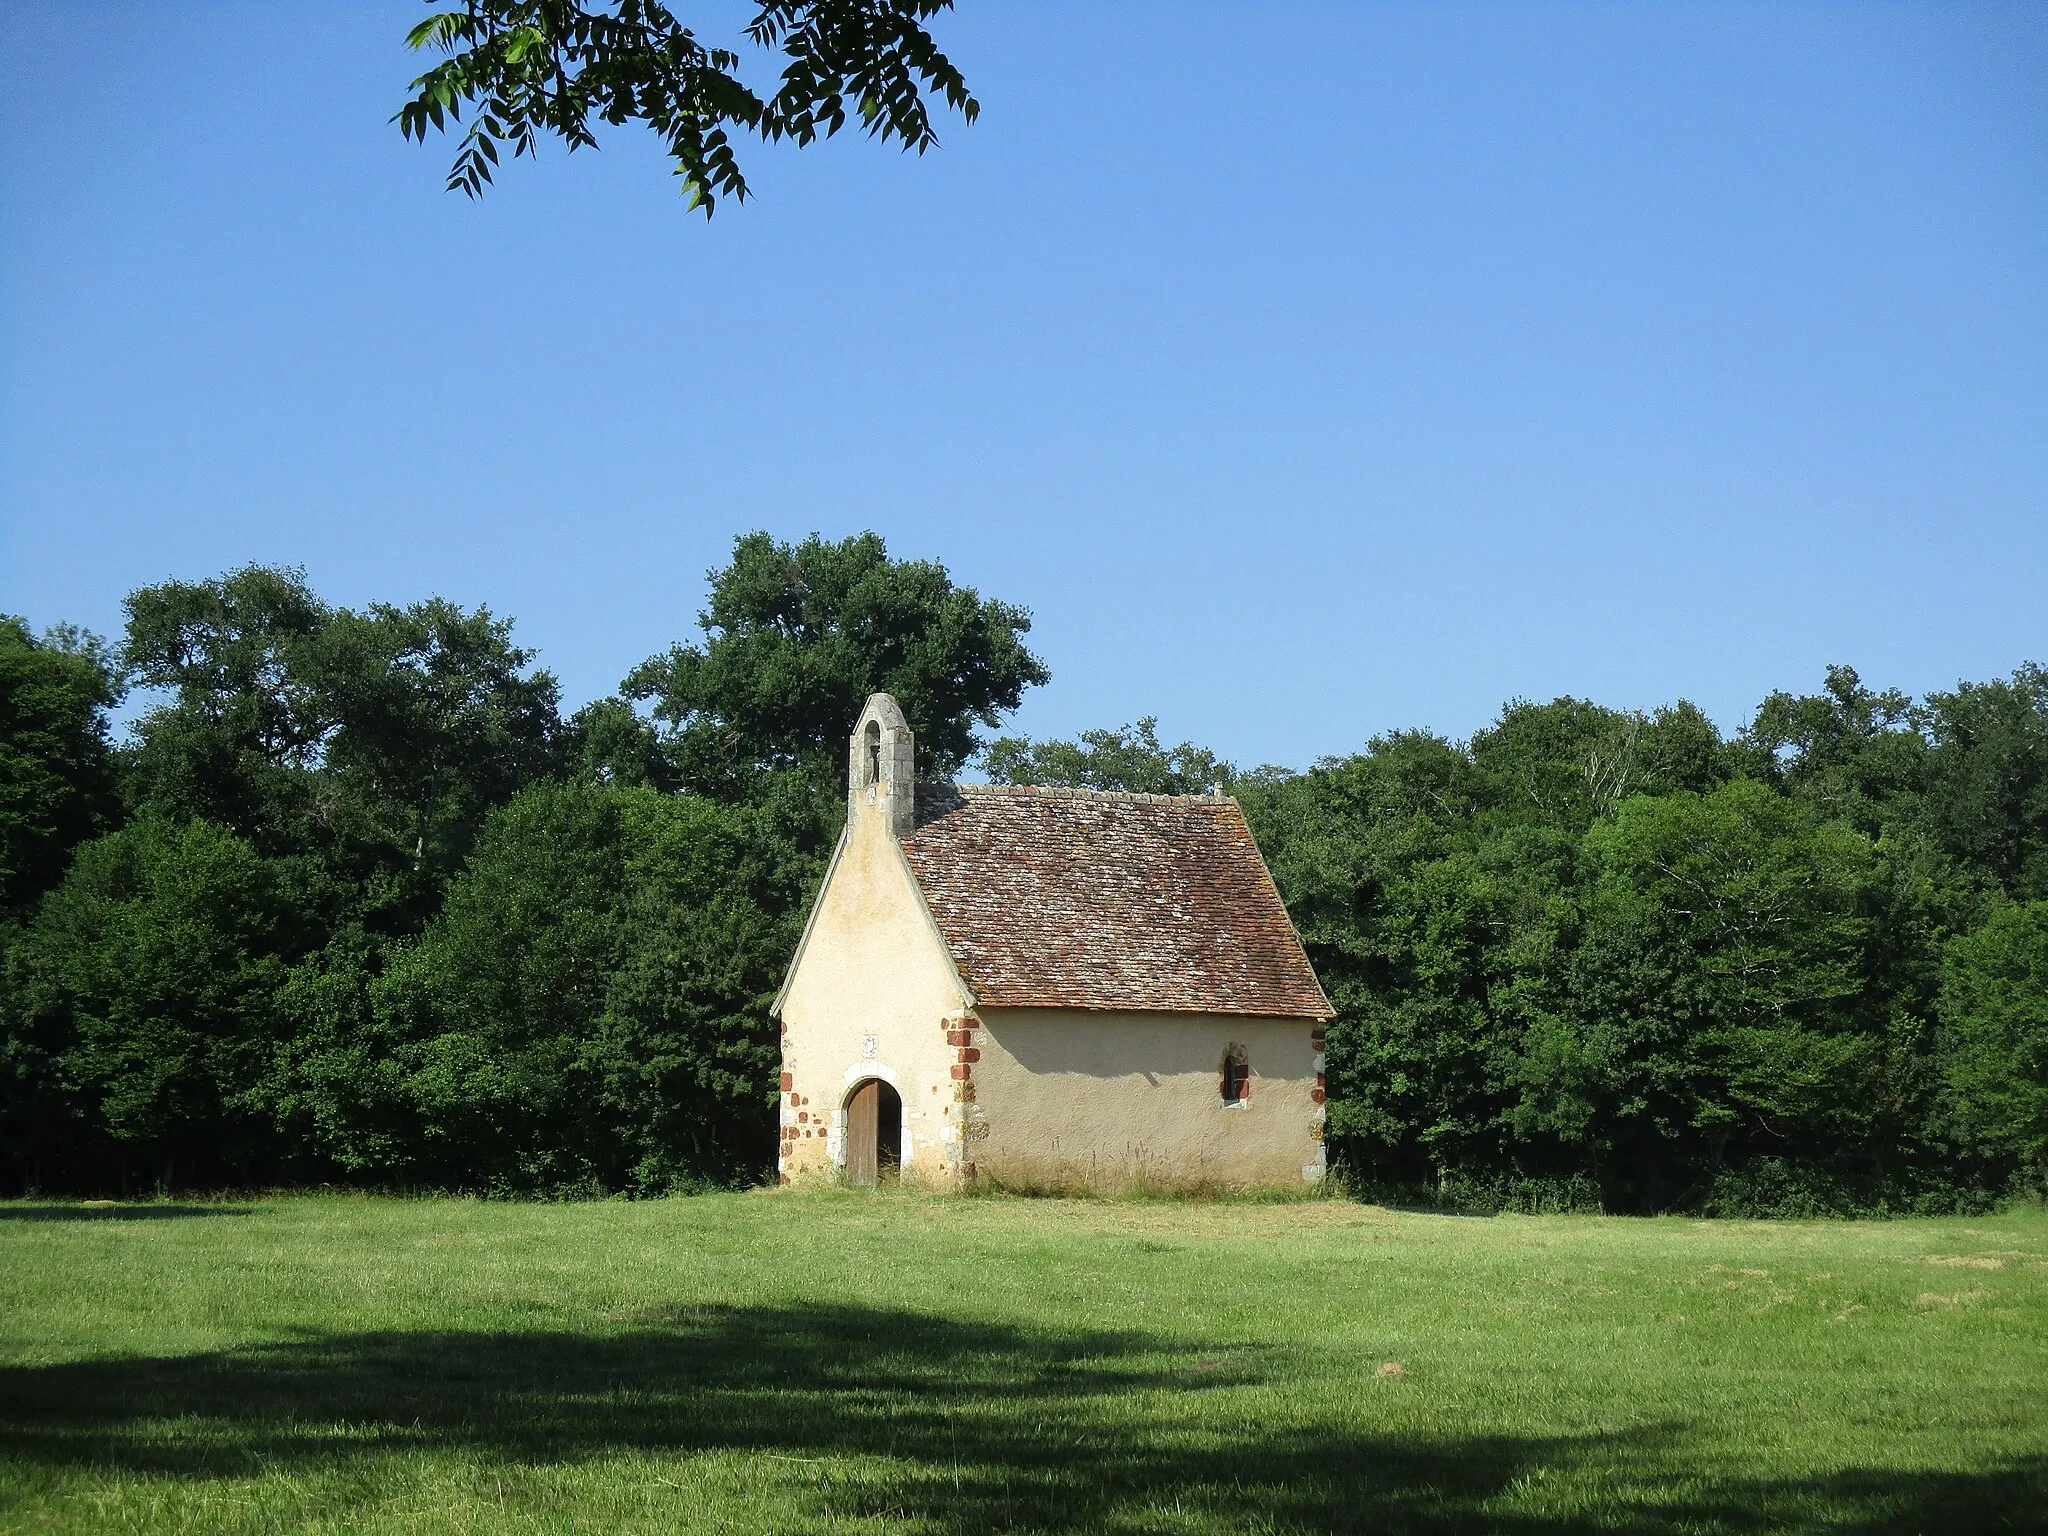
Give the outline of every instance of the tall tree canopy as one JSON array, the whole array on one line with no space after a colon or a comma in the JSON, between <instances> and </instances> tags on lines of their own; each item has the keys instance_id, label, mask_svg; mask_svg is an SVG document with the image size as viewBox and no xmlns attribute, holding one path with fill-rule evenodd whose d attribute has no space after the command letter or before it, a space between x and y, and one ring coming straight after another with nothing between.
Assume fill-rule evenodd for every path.
<instances>
[{"instance_id":1,"label":"tall tree canopy","mask_svg":"<svg viewBox=\"0 0 2048 1536\"><path fill-rule=\"evenodd\" d=\"M352 1173L517 1192L639 1190L749 1181L771 1159L776 1036L766 1012L797 934L813 868L760 812L634 786L538 783L494 813L439 917L385 966L347 939L296 972L281 1001L291 1034L267 1087L268 1101L294 1137Z\"/></svg>"},{"instance_id":2,"label":"tall tree canopy","mask_svg":"<svg viewBox=\"0 0 2048 1536\"><path fill-rule=\"evenodd\" d=\"M377 603L360 612L330 607L313 594L299 571L250 566L213 580L147 586L130 596L124 659L134 681L158 696L136 724L131 794L137 801L230 829L267 856L305 858L349 911L382 911L381 925L405 927L432 909L442 884L461 866L488 810L555 769L570 746L558 714L556 682L511 640L509 622L435 598L403 607Z\"/></svg>"},{"instance_id":3,"label":"tall tree canopy","mask_svg":"<svg viewBox=\"0 0 2048 1536\"><path fill-rule=\"evenodd\" d=\"M166 1185L182 1172L202 1180L253 1176L276 1167L269 1127L251 1097L267 1070L276 1041L274 1000L311 934L286 872L226 830L149 809L119 831L87 843L7 957L7 1032L0 1054L0 1140L28 1167L59 1179L142 1173Z\"/></svg>"},{"instance_id":4,"label":"tall tree canopy","mask_svg":"<svg viewBox=\"0 0 2048 1536\"><path fill-rule=\"evenodd\" d=\"M1930 694L1918 716L1928 738L1925 768L1925 822L1938 846L1962 867L1978 869L1989 882L2017 900L2048 900L2048 668L2027 664L2007 680L1960 685L1952 692Z\"/></svg>"},{"instance_id":5,"label":"tall tree canopy","mask_svg":"<svg viewBox=\"0 0 2048 1536\"><path fill-rule=\"evenodd\" d=\"M1207 749L1186 741L1168 749L1158 741L1156 717L1146 716L1134 726L1083 732L1075 742L1003 736L987 745L982 761L991 783L1058 785L1128 792L1184 795L1203 794L1235 782L1238 770Z\"/></svg>"},{"instance_id":6,"label":"tall tree canopy","mask_svg":"<svg viewBox=\"0 0 2048 1536\"><path fill-rule=\"evenodd\" d=\"M557 136L572 149L596 144L594 124L644 123L662 138L690 205L711 214L720 195L743 201L749 190L732 145L732 131L803 144L838 133L852 116L869 135L921 153L937 143L928 97L938 97L972 123L980 110L959 71L936 45L923 23L952 6L952 0L765 0L744 28L748 41L784 59L778 85L764 97L738 78L739 54L704 42L657 0L468 0L463 9L437 12L409 32L411 48L439 47L450 56L414 82L415 94L395 117L406 137L422 139L472 111L447 183L475 198L491 180L504 145L516 156L533 153L542 134Z\"/></svg>"},{"instance_id":7,"label":"tall tree canopy","mask_svg":"<svg viewBox=\"0 0 2048 1536\"><path fill-rule=\"evenodd\" d=\"M706 638L647 661L625 681L628 696L652 702L654 715L671 729L670 745L686 787L727 801L759 794L768 777L796 774L834 801L844 790L846 736L869 694L883 690L897 697L916 735L919 774L929 778L950 777L980 746L976 725L992 726L1017 705L1025 688L1047 682L1050 673L1022 641L1031 624L1027 611L955 585L941 564L890 559L881 536L869 532L831 543L814 535L794 545L754 532L735 541L732 563L710 575L711 599L698 620Z\"/></svg>"},{"instance_id":8,"label":"tall tree canopy","mask_svg":"<svg viewBox=\"0 0 2048 1536\"><path fill-rule=\"evenodd\" d=\"M37 640L21 618L0 614L0 920L21 913L62 877L74 846L112 823L118 808L118 791L105 717L120 692L113 661L95 639L66 629Z\"/></svg>"},{"instance_id":9,"label":"tall tree canopy","mask_svg":"<svg viewBox=\"0 0 2048 1536\"><path fill-rule=\"evenodd\" d=\"M1990 918L1980 928L1951 940L1944 958L1939 1010L1946 1034L1946 1086L1952 1126L1965 1142L1993 1154L2022 1157L2048 1183L2048 901L1994 904Z\"/></svg>"}]
</instances>

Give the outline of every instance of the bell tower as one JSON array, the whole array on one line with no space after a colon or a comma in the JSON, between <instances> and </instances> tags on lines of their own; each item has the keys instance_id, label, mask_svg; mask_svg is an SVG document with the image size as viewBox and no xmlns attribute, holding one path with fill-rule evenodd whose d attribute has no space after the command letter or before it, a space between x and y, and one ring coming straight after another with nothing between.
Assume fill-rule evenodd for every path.
<instances>
[{"instance_id":1,"label":"bell tower","mask_svg":"<svg viewBox=\"0 0 2048 1536\"><path fill-rule=\"evenodd\" d=\"M878 814L892 838L908 838L914 830L915 774L914 737L896 700L884 692L870 696L857 722L849 744L849 819Z\"/></svg>"}]
</instances>

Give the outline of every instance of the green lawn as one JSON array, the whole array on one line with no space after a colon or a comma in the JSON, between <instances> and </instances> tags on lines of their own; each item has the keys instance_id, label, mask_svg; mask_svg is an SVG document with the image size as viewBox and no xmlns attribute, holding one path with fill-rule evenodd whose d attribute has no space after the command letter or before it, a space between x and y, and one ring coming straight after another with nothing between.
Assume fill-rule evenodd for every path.
<instances>
[{"instance_id":1,"label":"green lawn","mask_svg":"<svg viewBox=\"0 0 2048 1536\"><path fill-rule=\"evenodd\" d=\"M337 1198L105 1209L0 1203L0 1527L10 1530L684 1530L1113 1531L1999 1530L2048 1528L2048 1216L1814 1224L1409 1215L1333 1201L1275 1205L951 1199L887 1193L753 1195L557 1206Z\"/></svg>"}]
</instances>

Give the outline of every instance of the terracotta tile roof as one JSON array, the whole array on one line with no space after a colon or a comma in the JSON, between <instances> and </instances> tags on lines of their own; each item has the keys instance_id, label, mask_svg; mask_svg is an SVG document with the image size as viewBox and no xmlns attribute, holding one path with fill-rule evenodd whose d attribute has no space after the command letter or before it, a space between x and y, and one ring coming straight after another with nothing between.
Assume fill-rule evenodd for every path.
<instances>
[{"instance_id":1,"label":"terracotta tile roof","mask_svg":"<svg viewBox=\"0 0 2048 1536\"><path fill-rule=\"evenodd\" d=\"M968 986L983 1005L1210 1012L1327 1019L1333 1012L1300 945L1241 811L1233 800L969 784L921 803L921 823L903 846L938 926Z\"/></svg>"}]
</instances>

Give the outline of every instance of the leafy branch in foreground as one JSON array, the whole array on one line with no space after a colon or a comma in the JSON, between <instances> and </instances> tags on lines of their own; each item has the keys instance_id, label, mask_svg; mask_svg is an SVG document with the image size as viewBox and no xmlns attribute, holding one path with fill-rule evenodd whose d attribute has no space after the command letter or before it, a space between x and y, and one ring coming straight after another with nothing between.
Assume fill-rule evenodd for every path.
<instances>
[{"instance_id":1,"label":"leafy branch in foreground","mask_svg":"<svg viewBox=\"0 0 2048 1536\"><path fill-rule=\"evenodd\" d=\"M749 192L732 147L730 128L804 145L839 132L853 114L870 136L922 152L937 143L926 95L938 96L971 123L980 111L960 72L938 48L922 23L952 6L952 0L765 0L745 29L750 41L787 57L778 89L765 101L737 77L738 53L706 45L657 0L467 0L466 8L434 13L408 33L410 48L438 47L450 57L413 82L414 95L394 117L404 136L424 141L429 128L445 132L470 105L474 113L449 173L448 187L476 198L491 181L504 145L516 156L534 153L540 133L559 135L571 149L595 145L594 123L644 122L663 138L690 205L710 214L722 194L743 201Z\"/></svg>"}]
</instances>

